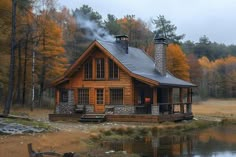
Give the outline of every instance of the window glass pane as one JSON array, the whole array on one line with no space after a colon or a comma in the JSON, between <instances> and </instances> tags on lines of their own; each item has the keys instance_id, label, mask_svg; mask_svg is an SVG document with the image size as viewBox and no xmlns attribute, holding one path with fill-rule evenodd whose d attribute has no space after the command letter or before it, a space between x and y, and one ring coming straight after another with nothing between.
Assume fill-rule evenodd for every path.
<instances>
[{"instance_id":1,"label":"window glass pane","mask_svg":"<svg viewBox=\"0 0 236 157\"><path fill-rule=\"evenodd\" d=\"M60 102L68 102L68 90L65 89L61 89L60 92Z\"/></svg>"},{"instance_id":2,"label":"window glass pane","mask_svg":"<svg viewBox=\"0 0 236 157\"><path fill-rule=\"evenodd\" d=\"M84 65L84 75L85 79L92 79L92 60L87 61Z\"/></svg>"},{"instance_id":3,"label":"window glass pane","mask_svg":"<svg viewBox=\"0 0 236 157\"><path fill-rule=\"evenodd\" d=\"M97 104L103 104L103 89L97 89Z\"/></svg>"},{"instance_id":4,"label":"window glass pane","mask_svg":"<svg viewBox=\"0 0 236 157\"><path fill-rule=\"evenodd\" d=\"M109 78L112 79L118 79L118 67L110 58L109 60Z\"/></svg>"},{"instance_id":5,"label":"window glass pane","mask_svg":"<svg viewBox=\"0 0 236 157\"><path fill-rule=\"evenodd\" d=\"M97 73L96 71L97 76L95 76L99 79L104 79L104 59L102 58L98 58L100 59L96 59L96 67Z\"/></svg>"},{"instance_id":6,"label":"window glass pane","mask_svg":"<svg viewBox=\"0 0 236 157\"><path fill-rule=\"evenodd\" d=\"M122 105L123 103L123 89L121 88L117 88L113 89L110 89L110 103L113 105Z\"/></svg>"},{"instance_id":7,"label":"window glass pane","mask_svg":"<svg viewBox=\"0 0 236 157\"><path fill-rule=\"evenodd\" d=\"M78 104L81 105L88 105L89 103L89 89L79 89L78 92Z\"/></svg>"}]
</instances>

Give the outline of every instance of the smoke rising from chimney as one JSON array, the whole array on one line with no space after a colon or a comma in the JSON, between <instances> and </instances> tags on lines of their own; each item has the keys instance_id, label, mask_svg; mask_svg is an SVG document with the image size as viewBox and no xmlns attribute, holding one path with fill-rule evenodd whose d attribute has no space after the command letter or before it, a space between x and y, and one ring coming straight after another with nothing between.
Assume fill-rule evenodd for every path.
<instances>
[{"instance_id":1,"label":"smoke rising from chimney","mask_svg":"<svg viewBox=\"0 0 236 157\"><path fill-rule=\"evenodd\" d=\"M83 16L79 14L76 15L76 20L78 27L85 30L85 37L88 39L93 40L97 39L97 40L114 41L114 37L108 33L105 29L100 27L95 21L90 20L87 16Z\"/></svg>"}]
</instances>

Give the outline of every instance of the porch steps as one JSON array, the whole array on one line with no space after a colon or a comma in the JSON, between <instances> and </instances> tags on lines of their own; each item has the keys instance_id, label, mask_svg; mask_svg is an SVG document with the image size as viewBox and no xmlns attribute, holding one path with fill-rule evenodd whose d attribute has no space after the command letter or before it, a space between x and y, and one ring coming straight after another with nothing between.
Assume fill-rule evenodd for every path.
<instances>
[{"instance_id":1,"label":"porch steps","mask_svg":"<svg viewBox=\"0 0 236 157\"><path fill-rule=\"evenodd\" d=\"M106 115L104 114L84 114L80 117L79 121L82 122L95 122L100 123L105 121L106 119Z\"/></svg>"}]
</instances>

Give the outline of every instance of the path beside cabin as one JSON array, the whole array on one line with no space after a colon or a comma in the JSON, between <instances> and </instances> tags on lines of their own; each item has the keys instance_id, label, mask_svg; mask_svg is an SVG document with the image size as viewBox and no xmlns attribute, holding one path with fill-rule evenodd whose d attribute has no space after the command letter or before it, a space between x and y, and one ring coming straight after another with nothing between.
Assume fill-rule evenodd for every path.
<instances>
[{"instance_id":1,"label":"path beside cabin","mask_svg":"<svg viewBox=\"0 0 236 157\"><path fill-rule=\"evenodd\" d=\"M32 143L34 150L39 151L49 151L54 150L59 153L72 152L70 151L79 152L89 152L91 143L87 140L92 136L94 136L99 133L99 130L103 129L107 129L115 127L133 127L137 126L137 123L109 123L109 122L98 124L86 124L67 122L48 122L48 114L53 112L49 110L35 110L33 113L27 110L17 109L12 112L15 114L22 115L26 115L37 120L46 122L60 131L49 133L32 134L20 135L0 135L0 156L15 157L20 157L18 156L26 157L28 156L27 147L27 143ZM210 100L193 105L193 111L197 118L202 117L209 118L218 118L220 119L225 117L230 118L236 119L236 99L230 100L220 100L210 99ZM140 124L144 126L150 126L154 124L144 124Z\"/></svg>"}]
</instances>

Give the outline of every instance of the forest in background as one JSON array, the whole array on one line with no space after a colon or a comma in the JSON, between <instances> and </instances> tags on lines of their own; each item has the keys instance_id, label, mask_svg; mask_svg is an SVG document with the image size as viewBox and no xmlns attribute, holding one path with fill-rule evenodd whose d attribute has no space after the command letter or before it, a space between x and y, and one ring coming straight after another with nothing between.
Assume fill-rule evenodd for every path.
<instances>
[{"instance_id":1,"label":"forest in background","mask_svg":"<svg viewBox=\"0 0 236 157\"><path fill-rule=\"evenodd\" d=\"M177 27L168 20L162 15L156 15L156 18L152 20L152 26L133 15L127 15L122 18L118 18L109 13L107 17L103 17L91 7L85 5L74 10L59 6L55 0L16 0L16 26L14 52L14 75L13 104L27 105L32 104L32 86L35 87L34 95L36 100L35 106L46 106L52 103L53 90L47 90L51 81L63 74L66 69L80 56L93 40L114 40L114 35L125 34L129 36L129 45L135 47L142 49L153 58L154 48L154 44L153 39L155 34L162 35L168 39L167 55L167 66L169 71L174 75L179 78L190 81L199 86L194 91L194 95L199 96L203 99L210 97L223 98L236 97L236 45L227 45L210 41L208 37L204 36L200 37L198 42L188 41L183 41L185 34L177 35L176 33ZM0 64L0 100L4 105L8 93L9 79L9 69L11 56L12 4L11 0L0 1Z\"/></svg>"}]
</instances>

